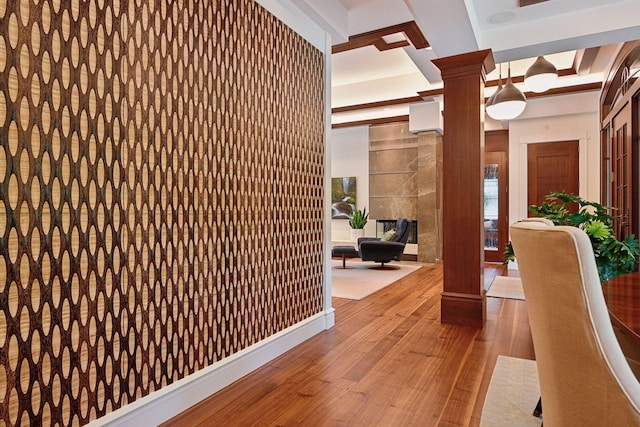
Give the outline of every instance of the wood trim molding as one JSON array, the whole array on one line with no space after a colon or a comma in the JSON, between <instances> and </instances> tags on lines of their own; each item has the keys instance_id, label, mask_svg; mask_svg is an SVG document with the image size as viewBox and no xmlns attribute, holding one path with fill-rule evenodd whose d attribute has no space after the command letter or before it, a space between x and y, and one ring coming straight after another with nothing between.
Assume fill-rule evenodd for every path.
<instances>
[{"instance_id":1,"label":"wood trim molding","mask_svg":"<svg viewBox=\"0 0 640 427\"><path fill-rule=\"evenodd\" d=\"M545 2L549 0L519 0L519 7L525 7L527 6Z\"/></svg>"},{"instance_id":2,"label":"wood trim molding","mask_svg":"<svg viewBox=\"0 0 640 427\"><path fill-rule=\"evenodd\" d=\"M540 93L530 92L525 92L526 99L541 97L560 95L590 91L600 90L602 87L602 83L598 82L589 83L570 86L554 88L550 89L545 92Z\"/></svg>"},{"instance_id":3,"label":"wood trim molding","mask_svg":"<svg viewBox=\"0 0 640 427\"><path fill-rule=\"evenodd\" d=\"M397 33L403 32L416 49L422 49L430 46L427 40L415 21L410 21L404 23L350 36L348 41L344 43L334 45L332 49L333 54L372 45L381 51L410 45L407 40L391 43L387 43L382 37Z\"/></svg>"},{"instance_id":4,"label":"wood trim molding","mask_svg":"<svg viewBox=\"0 0 640 427\"><path fill-rule=\"evenodd\" d=\"M436 89L432 90L418 92L418 96L381 101L333 108L331 114L356 111L373 108L414 103L428 100L433 97L443 95L445 89ZM531 99L541 97L553 96L600 90L603 85L598 82L590 83L563 87L554 88L542 93L529 92L525 92L526 99ZM379 124L379 119L372 119L359 121L341 123L332 125L332 128L346 127L367 124ZM389 118L393 121L405 121L403 120L394 120L398 117L409 117L407 116L397 116Z\"/></svg>"},{"instance_id":5,"label":"wood trim molding","mask_svg":"<svg viewBox=\"0 0 640 427\"><path fill-rule=\"evenodd\" d=\"M438 96L440 96L444 94L444 88L437 88L439 89L434 89L423 91L418 92L418 95L424 100Z\"/></svg>"},{"instance_id":6,"label":"wood trim molding","mask_svg":"<svg viewBox=\"0 0 640 427\"><path fill-rule=\"evenodd\" d=\"M398 122L409 122L409 115L402 115L400 116L396 116L355 121L333 124L332 125L332 129L340 128L357 126L372 125L384 124Z\"/></svg>"},{"instance_id":7,"label":"wood trim molding","mask_svg":"<svg viewBox=\"0 0 640 427\"><path fill-rule=\"evenodd\" d=\"M346 106L332 108L332 114L337 113L345 112L354 111L372 108L376 108L394 105L400 105L410 103L423 101L423 98L420 96L414 96L412 97L400 98L382 101L378 101L369 103L358 104Z\"/></svg>"},{"instance_id":8,"label":"wood trim molding","mask_svg":"<svg viewBox=\"0 0 640 427\"><path fill-rule=\"evenodd\" d=\"M621 47L609 69L607 70L603 84L600 100L600 107L601 121L604 123L610 120L609 116L612 112L613 103L620 86L621 75L624 67L624 64L628 57L631 56L634 51L640 50L640 41L636 40L636 41L625 42L623 46Z\"/></svg>"},{"instance_id":9,"label":"wood trim molding","mask_svg":"<svg viewBox=\"0 0 640 427\"><path fill-rule=\"evenodd\" d=\"M424 99L442 95L445 91L441 89L435 89L418 92L418 95ZM545 92L542 96L553 90L561 90L561 93L579 92L585 90L580 87L585 85L575 85L555 89ZM577 74L575 68L560 69L558 72L559 77L568 76ZM499 80L490 80L485 82L485 87L494 87L499 85ZM520 83L524 82L524 76L512 76L512 83ZM504 78L503 83L507 80Z\"/></svg>"},{"instance_id":10,"label":"wood trim molding","mask_svg":"<svg viewBox=\"0 0 640 427\"><path fill-rule=\"evenodd\" d=\"M403 40L391 43L387 43L384 39L381 38L374 42L374 46L380 51L384 51L402 47L408 46L410 45L409 41L405 40Z\"/></svg>"}]
</instances>

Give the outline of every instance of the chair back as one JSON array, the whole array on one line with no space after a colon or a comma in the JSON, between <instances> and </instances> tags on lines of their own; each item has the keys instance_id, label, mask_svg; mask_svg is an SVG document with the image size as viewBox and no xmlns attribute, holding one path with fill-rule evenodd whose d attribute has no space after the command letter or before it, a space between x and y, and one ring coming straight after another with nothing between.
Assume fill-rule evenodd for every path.
<instances>
[{"instance_id":1,"label":"chair back","mask_svg":"<svg viewBox=\"0 0 640 427\"><path fill-rule=\"evenodd\" d=\"M412 225L412 221L405 218L399 218L396 223L396 231L397 235L395 241L395 242L406 243L409 237L411 230Z\"/></svg>"},{"instance_id":2,"label":"chair back","mask_svg":"<svg viewBox=\"0 0 640 427\"><path fill-rule=\"evenodd\" d=\"M531 221L517 223L511 226L511 238L523 285L538 369L545 427L564 426L619 426L640 425L640 385L632 372L616 339L604 298L590 241L585 232L575 227L550 225L544 222Z\"/></svg>"}]
</instances>

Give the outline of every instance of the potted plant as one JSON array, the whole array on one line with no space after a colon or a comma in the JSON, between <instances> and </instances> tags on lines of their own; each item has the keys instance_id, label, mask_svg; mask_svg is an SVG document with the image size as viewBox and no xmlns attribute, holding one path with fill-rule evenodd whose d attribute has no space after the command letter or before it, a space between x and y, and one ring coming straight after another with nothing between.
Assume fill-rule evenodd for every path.
<instances>
[{"instance_id":1,"label":"potted plant","mask_svg":"<svg viewBox=\"0 0 640 427\"><path fill-rule=\"evenodd\" d=\"M534 216L547 218L557 225L565 225L574 226L582 229L588 234L593 248L599 275L602 282L622 274L635 271L640 259L640 245L637 239L632 235L621 241L616 238L612 228L613 217L607 213L610 208L605 207L599 203L587 201L576 195L564 193L552 192L546 197L546 201L539 206L532 205L528 208ZM515 259L510 241L504 253L504 263Z\"/></svg>"},{"instance_id":2,"label":"potted plant","mask_svg":"<svg viewBox=\"0 0 640 427\"><path fill-rule=\"evenodd\" d=\"M349 225L351 228L351 240L357 241L358 238L364 236L364 227L368 220L368 214L365 207L363 210L355 209L349 217Z\"/></svg>"}]
</instances>

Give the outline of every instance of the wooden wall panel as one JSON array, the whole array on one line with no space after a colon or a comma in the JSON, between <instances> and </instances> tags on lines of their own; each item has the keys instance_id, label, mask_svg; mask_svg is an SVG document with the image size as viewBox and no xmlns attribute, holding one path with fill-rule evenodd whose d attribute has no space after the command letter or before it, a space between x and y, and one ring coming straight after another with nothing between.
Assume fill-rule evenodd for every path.
<instances>
[{"instance_id":1,"label":"wooden wall panel","mask_svg":"<svg viewBox=\"0 0 640 427\"><path fill-rule=\"evenodd\" d=\"M199 2L194 1L0 0L0 423L10 425L81 425L165 386L323 310L323 54L251 0Z\"/></svg>"}]
</instances>

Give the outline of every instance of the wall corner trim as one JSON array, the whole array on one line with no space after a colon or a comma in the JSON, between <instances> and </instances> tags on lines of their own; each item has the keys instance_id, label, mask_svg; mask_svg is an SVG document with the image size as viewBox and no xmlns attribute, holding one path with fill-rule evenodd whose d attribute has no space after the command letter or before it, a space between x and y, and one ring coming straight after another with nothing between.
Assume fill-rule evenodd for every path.
<instances>
[{"instance_id":1,"label":"wall corner trim","mask_svg":"<svg viewBox=\"0 0 640 427\"><path fill-rule=\"evenodd\" d=\"M334 309L331 308L302 321L241 351L158 390L102 417L88 424L90 426L126 426L157 425L166 421L283 354L312 337L335 325Z\"/></svg>"}]
</instances>

